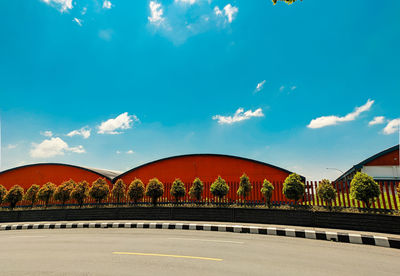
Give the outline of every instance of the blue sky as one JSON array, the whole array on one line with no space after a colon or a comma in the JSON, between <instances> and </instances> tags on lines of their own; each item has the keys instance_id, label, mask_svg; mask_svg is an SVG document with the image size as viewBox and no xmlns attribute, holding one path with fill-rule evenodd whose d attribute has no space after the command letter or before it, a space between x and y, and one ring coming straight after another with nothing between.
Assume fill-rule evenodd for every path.
<instances>
[{"instance_id":1,"label":"blue sky","mask_svg":"<svg viewBox=\"0 0 400 276\"><path fill-rule=\"evenodd\" d=\"M344 170L375 153L398 143L400 88L400 16L400 1L390 0L380 2L360 0L315 1L307 0L290 5L279 3L274 6L270 0L239 1L197 0L124 1L118 0L3 0L0 5L0 106L2 129L2 169L38 162L56 162L123 171L158 158L190 153L221 153L256 159L298 172L310 179L336 178L340 173L326 167Z\"/></svg>"}]
</instances>

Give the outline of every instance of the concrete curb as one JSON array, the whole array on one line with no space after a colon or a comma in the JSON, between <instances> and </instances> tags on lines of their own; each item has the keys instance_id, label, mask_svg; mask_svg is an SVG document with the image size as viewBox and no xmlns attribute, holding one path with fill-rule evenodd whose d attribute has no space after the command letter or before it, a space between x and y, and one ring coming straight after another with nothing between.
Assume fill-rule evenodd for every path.
<instances>
[{"instance_id":1,"label":"concrete curb","mask_svg":"<svg viewBox=\"0 0 400 276\"><path fill-rule=\"evenodd\" d=\"M339 232L320 231L308 230L303 230L287 228L263 227L254 226L232 225L207 224L185 223L161 223L153 222L149 223L127 222L114 222L92 223L81 222L79 223L45 223L0 225L0 231L38 229L60 229L83 228L137 228L160 229L170 229L189 230L210 231L243 233L267 235L272 235L292 237L341 242L346 243L361 244L400 249L400 239L387 237L345 233Z\"/></svg>"}]
</instances>

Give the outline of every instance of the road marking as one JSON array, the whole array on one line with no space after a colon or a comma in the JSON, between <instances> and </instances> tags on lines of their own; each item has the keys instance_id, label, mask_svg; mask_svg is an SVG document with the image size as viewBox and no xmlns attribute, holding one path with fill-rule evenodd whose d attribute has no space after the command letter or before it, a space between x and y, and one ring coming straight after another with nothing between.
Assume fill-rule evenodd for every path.
<instances>
[{"instance_id":1,"label":"road marking","mask_svg":"<svg viewBox=\"0 0 400 276\"><path fill-rule=\"evenodd\" d=\"M215 258L202 257L190 256L174 255L164 254L146 253L127 252L112 252L113 254L122 255L133 255L146 256L165 257L179 258L196 259L204 260L217 261L223 261L223 259Z\"/></svg>"},{"instance_id":2,"label":"road marking","mask_svg":"<svg viewBox=\"0 0 400 276\"><path fill-rule=\"evenodd\" d=\"M178 240L185 240L198 241L211 242L228 243L240 244L244 244L244 242L231 241L227 240L215 240L199 239L182 238L169 238L167 239Z\"/></svg>"}]
</instances>

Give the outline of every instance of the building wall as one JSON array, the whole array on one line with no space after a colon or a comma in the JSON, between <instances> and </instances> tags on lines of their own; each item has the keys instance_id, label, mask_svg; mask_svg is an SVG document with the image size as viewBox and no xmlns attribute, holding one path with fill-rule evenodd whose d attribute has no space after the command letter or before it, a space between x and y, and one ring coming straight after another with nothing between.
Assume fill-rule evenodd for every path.
<instances>
[{"instance_id":1,"label":"building wall","mask_svg":"<svg viewBox=\"0 0 400 276\"><path fill-rule=\"evenodd\" d=\"M365 166L360 170L363 172L371 176L375 179L389 179L391 180L396 179L400 179L400 166Z\"/></svg>"},{"instance_id":2,"label":"building wall","mask_svg":"<svg viewBox=\"0 0 400 276\"><path fill-rule=\"evenodd\" d=\"M398 149L391 152L376 158L364 165L367 166L396 166L400 165L399 160L399 151Z\"/></svg>"},{"instance_id":3,"label":"building wall","mask_svg":"<svg viewBox=\"0 0 400 276\"><path fill-rule=\"evenodd\" d=\"M4 186L8 189L15 185L19 185L25 189L29 188L33 184L42 185L49 182L59 185L63 182L71 179L77 182L85 180L90 184L98 178L105 178L110 187L112 185L110 180L101 175L82 168L58 164L37 164L35 165L23 166L0 173L0 184Z\"/></svg>"},{"instance_id":4,"label":"building wall","mask_svg":"<svg viewBox=\"0 0 400 276\"><path fill-rule=\"evenodd\" d=\"M262 163L245 159L227 156L201 155L195 155L193 156L180 156L158 161L136 168L120 177L124 182L128 184L136 178L140 179L146 184L152 178L157 177L162 183L173 182L176 178L180 178L185 183L192 182L197 176L204 182L213 182L219 175L228 182L238 182L242 174L245 173L249 176L251 181L263 181L265 178L272 182L275 181L283 182L290 173L284 170Z\"/></svg>"}]
</instances>

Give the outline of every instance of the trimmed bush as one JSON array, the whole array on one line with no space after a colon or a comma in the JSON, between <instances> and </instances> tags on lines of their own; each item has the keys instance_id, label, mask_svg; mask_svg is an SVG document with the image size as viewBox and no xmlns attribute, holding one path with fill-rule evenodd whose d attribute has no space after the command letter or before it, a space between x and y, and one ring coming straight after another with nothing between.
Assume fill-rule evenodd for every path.
<instances>
[{"instance_id":1,"label":"trimmed bush","mask_svg":"<svg viewBox=\"0 0 400 276\"><path fill-rule=\"evenodd\" d=\"M67 181L65 181L60 185L57 187L54 193L54 199L61 202L63 208L65 206L65 202L69 200L71 197L71 193L77 183L71 179Z\"/></svg>"},{"instance_id":2,"label":"trimmed bush","mask_svg":"<svg viewBox=\"0 0 400 276\"><path fill-rule=\"evenodd\" d=\"M126 194L126 185L122 179L118 179L114 185L113 188L111 192L113 196L113 197L117 198L117 202L120 203L122 198L125 198Z\"/></svg>"},{"instance_id":3,"label":"trimmed bush","mask_svg":"<svg viewBox=\"0 0 400 276\"><path fill-rule=\"evenodd\" d=\"M242 196L246 203L246 198L250 193L252 189L252 185L251 184L248 176L244 173L243 174L240 178L239 189L238 187L237 194L238 196Z\"/></svg>"},{"instance_id":4,"label":"trimmed bush","mask_svg":"<svg viewBox=\"0 0 400 276\"><path fill-rule=\"evenodd\" d=\"M148 184L146 188L146 196L149 196L152 200L153 205L156 206L158 198L162 196L164 192L164 187L162 183L156 178L152 178L154 179L150 179Z\"/></svg>"},{"instance_id":5,"label":"trimmed bush","mask_svg":"<svg viewBox=\"0 0 400 276\"><path fill-rule=\"evenodd\" d=\"M381 193L379 185L376 183L372 177L366 174L361 172L357 172L353 178L350 184L350 198L358 200L364 202L368 209L370 207L371 203L375 201L379 197Z\"/></svg>"},{"instance_id":6,"label":"trimmed bush","mask_svg":"<svg viewBox=\"0 0 400 276\"><path fill-rule=\"evenodd\" d=\"M218 177L212 184L210 188L211 193L216 197L218 197L220 201L221 201L223 197L227 195L229 191L229 186L227 185L225 180L220 177L222 176L218 176Z\"/></svg>"},{"instance_id":7,"label":"trimmed bush","mask_svg":"<svg viewBox=\"0 0 400 276\"><path fill-rule=\"evenodd\" d=\"M4 198L4 202L10 203L10 209L13 210L18 202L22 200L24 195L24 191L22 187L18 185L14 185L6 194Z\"/></svg>"},{"instance_id":8,"label":"trimmed bush","mask_svg":"<svg viewBox=\"0 0 400 276\"><path fill-rule=\"evenodd\" d=\"M270 209L271 205L271 202L272 194L274 190L274 186L266 179L264 179L263 184L261 190L260 190L265 199L266 203L266 204Z\"/></svg>"},{"instance_id":9,"label":"trimmed bush","mask_svg":"<svg viewBox=\"0 0 400 276\"><path fill-rule=\"evenodd\" d=\"M7 189L2 185L0 185L0 206L2 203L4 198L7 193Z\"/></svg>"},{"instance_id":10,"label":"trimmed bush","mask_svg":"<svg viewBox=\"0 0 400 276\"><path fill-rule=\"evenodd\" d=\"M45 208L47 208L50 200L53 196L54 193L56 189L56 185L50 182L48 182L42 186L39 190L38 195L38 199L41 200L45 202Z\"/></svg>"},{"instance_id":11,"label":"trimmed bush","mask_svg":"<svg viewBox=\"0 0 400 276\"><path fill-rule=\"evenodd\" d=\"M110 190L109 191L109 186L104 178L98 178L97 180L92 183L92 185L89 190L89 195L99 204L104 200L106 199L109 194Z\"/></svg>"},{"instance_id":12,"label":"trimmed bush","mask_svg":"<svg viewBox=\"0 0 400 276\"><path fill-rule=\"evenodd\" d=\"M336 189L335 189L330 181L326 179L323 179L319 184L316 191L319 198L320 198L326 202L327 202L330 207L332 205L332 201L336 199Z\"/></svg>"},{"instance_id":13,"label":"trimmed bush","mask_svg":"<svg viewBox=\"0 0 400 276\"><path fill-rule=\"evenodd\" d=\"M31 202L31 208L32 208L34 204L37 200L38 198L38 194L40 187L39 185L33 184L26 192L24 196L24 199Z\"/></svg>"},{"instance_id":14,"label":"trimmed bush","mask_svg":"<svg viewBox=\"0 0 400 276\"><path fill-rule=\"evenodd\" d=\"M296 205L297 205L298 200L299 200L304 196L305 190L305 186L301 178L298 174L294 173L291 173L285 180L283 184L283 193L287 199L294 200Z\"/></svg>"},{"instance_id":15,"label":"trimmed bush","mask_svg":"<svg viewBox=\"0 0 400 276\"><path fill-rule=\"evenodd\" d=\"M204 186L202 182L199 178L196 178L193 182L193 183L189 191L189 195L192 196L190 197L198 201L201 199L204 188Z\"/></svg>"},{"instance_id":16,"label":"trimmed bush","mask_svg":"<svg viewBox=\"0 0 400 276\"><path fill-rule=\"evenodd\" d=\"M128 188L128 196L130 200L134 202L134 204L138 204L136 203L143 198L145 193L145 187L143 183L140 179L135 178L131 183Z\"/></svg>"},{"instance_id":17,"label":"trimmed bush","mask_svg":"<svg viewBox=\"0 0 400 276\"><path fill-rule=\"evenodd\" d=\"M71 193L71 198L77 201L78 204L80 208L82 208L84 201L89 195L89 186L88 182L84 181L80 182L78 182L74 188Z\"/></svg>"},{"instance_id":18,"label":"trimmed bush","mask_svg":"<svg viewBox=\"0 0 400 276\"><path fill-rule=\"evenodd\" d=\"M170 192L171 196L173 196L175 199L176 204L178 203L179 199L185 196L186 195L186 191L184 183L179 179L175 179L175 180L172 185Z\"/></svg>"}]
</instances>

